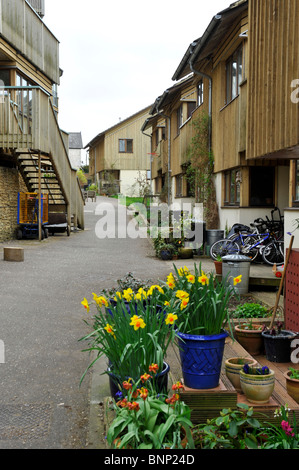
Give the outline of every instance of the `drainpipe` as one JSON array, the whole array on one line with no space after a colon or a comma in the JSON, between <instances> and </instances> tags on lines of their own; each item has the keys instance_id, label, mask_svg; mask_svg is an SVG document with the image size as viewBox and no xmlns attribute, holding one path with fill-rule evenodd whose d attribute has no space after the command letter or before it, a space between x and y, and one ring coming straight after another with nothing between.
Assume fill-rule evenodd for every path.
<instances>
[{"instance_id":1,"label":"drainpipe","mask_svg":"<svg viewBox=\"0 0 299 470\"><path fill-rule=\"evenodd\" d=\"M153 194L152 181L152 159L153 157L151 152L150 157L150 189L151 195ZM145 133L141 128L141 131L143 134L151 139L152 139L152 135ZM152 149L152 140L151 142L151 151Z\"/></svg>"},{"instance_id":2,"label":"drainpipe","mask_svg":"<svg viewBox=\"0 0 299 470\"><path fill-rule=\"evenodd\" d=\"M163 117L168 120L168 205L170 204L171 192L171 121L170 116L168 116L164 114L161 112L157 112L157 114L162 116Z\"/></svg>"}]
</instances>

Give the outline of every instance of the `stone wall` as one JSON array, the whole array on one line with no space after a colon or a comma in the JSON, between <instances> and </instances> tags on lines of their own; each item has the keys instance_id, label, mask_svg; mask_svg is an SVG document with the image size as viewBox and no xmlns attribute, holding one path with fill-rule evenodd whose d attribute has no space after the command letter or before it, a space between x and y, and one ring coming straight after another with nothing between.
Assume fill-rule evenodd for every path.
<instances>
[{"instance_id":1,"label":"stone wall","mask_svg":"<svg viewBox=\"0 0 299 470\"><path fill-rule=\"evenodd\" d=\"M4 167L0 167L0 242L16 238L17 220L18 192L21 191L27 192L28 191L22 178L17 169Z\"/></svg>"}]
</instances>

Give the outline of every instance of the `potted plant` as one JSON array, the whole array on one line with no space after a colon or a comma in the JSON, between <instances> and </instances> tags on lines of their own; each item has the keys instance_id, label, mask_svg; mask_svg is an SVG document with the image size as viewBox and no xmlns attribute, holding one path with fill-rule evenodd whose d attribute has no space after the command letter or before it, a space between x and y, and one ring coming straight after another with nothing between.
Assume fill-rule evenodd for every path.
<instances>
[{"instance_id":1,"label":"potted plant","mask_svg":"<svg viewBox=\"0 0 299 470\"><path fill-rule=\"evenodd\" d=\"M240 323L239 325L235 325L235 336L237 340L250 355L255 356L260 355L263 351L263 339L262 335L263 325L254 323L251 318L248 322Z\"/></svg>"},{"instance_id":2,"label":"potted plant","mask_svg":"<svg viewBox=\"0 0 299 470\"><path fill-rule=\"evenodd\" d=\"M222 259L220 255L217 255L216 261L215 259L214 262L216 274L221 275L222 275Z\"/></svg>"},{"instance_id":3,"label":"potted plant","mask_svg":"<svg viewBox=\"0 0 299 470\"><path fill-rule=\"evenodd\" d=\"M225 371L228 378L231 382L236 390L236 391L241 392L242 392L241 386L240 383L240 371L246 363L247 364L248 364L252 367L257 366L257 362L255 359L248 357L232 357L230 358L225 360Z\"/></svg>"},{"instance_id":4,"label":"potted plant","mask_svg":"<svg viewBox=\"0 0 299 470\"><path fill-rule=\"evenodd\" d=\"M288 330L283 330L283 323L279 321L275 326L268 328L269 327L264 327L262 334L264 341L265 350L267 359L272 362L276 362L283 363L290 362L291 350L291 341L296 335L296 333Z\"/></svg>"},{"instance_id":5,"label":"potted plant","mask_svg":"<svg viewBox=\"0 0 299 470\"><path fill-rule=\"evenodd\" d=\"M240 371L240 382L242 390L246 397L249 402L259 404L264 404L268 402L274 390L275 380L275 376L274 371L270 369L266 366L260 367L251 367L246 363Z\"/></svg>"},{"instance_id":6,"label":"potted plant","mask_svg":"<svg viewBox=\"0 0 299 470\"><path fill-rule=\"evenodd\" d=\"M159 291L153 285L146 299L135 296L126 305L123 296L115 296L115 305L111 304L109 300L102 296L98 297L94 293L94 300L90 304L85 297L82 303L88 312L92 303L96 305L97 313L86 323L90 326L92 331L81 339L88 342L89 346L85 351L94 352L96 356L82 376L81 382L87 371L100 357L105 356L108 362L106 372L115 386L119 389L124 380L131 376L135 381L141 375L143 370L147 370L152 363L157 364L161 374L168 374L169 368L165 360L166 352L169 344L173 342L176 334L174 330L174 321L170 315L165 316L163 312L157 313L157 300ZM168 381L160 380L164 390Z\"/></svg>"},{"instance_id":7,"label":"potted plant","mask_svg":"<svg viewBox=\"0 0 299 470\"><path fill-rule=\"evenodd\" d=\"M163 449L184 448L187 446L193 449L193 442L191 430L193 424L190 420L191 412L190 408L180 399L180 390L184 387L179 382L173 385L173 393L172 398L162 394L157 395L154 387L147 384L149 374L145 374L135 383L132 381L123 383L124 387L127 391L127 395L118 400L114 405L115 417L108 429L107 440L109 445L119 448L148 449Z\"/></svg>"},{"instance_id":8,"label":"potted plant","mask_svg":"<svg viewBox=\"0 0 299 470\"><path fill-rule=\"evenodd\" d=\"M175 322L183 374L184 384L188 387L196 389L206 389L218 387L225 341L228 333L225 329L227 326L233 335L229 319L228 302L235 293L233 288L221 282L211 273L208 277L201 269L194 265L194 275L186 267L178 269L174 266L175 273L168 276L164 290L165 294L161 297L166 301L165 312L170 312L176 316Z\"/></svg>"},{"instance_id":9,"label":"potted plant","mask_svg":"<svg viewBox=\"0 0 299 470\"><path fill-rule=\"evenodd\" d=\"M252 302L253 303L247 302L246 303L238 305L233 313L233 317L236 318L246 318L250 319L255 318L264 318L268 316L269 316L269 312L268 308L258 303Z\"/></svg>"},{"instance_id":10,"label":"potted plant","mask_svg":"<svg viewBox=\"0 0 299 470\"><path fill-rule=\"evenodd\" d=\"M286 380L286 384L287 392L298 404L299 402L299 370L297 370L289 366L289 370L284 373L284 374Z\"/></svg>"},{"instance_id":11,"label":"potted plant","mask_svg":"<svg viewBox=\"0 0 299 470\"><path fill-rule=\"evenodd\" d=\"M163 260L171 260L173 257L174 248L173 245L165 243L160 246L159 257Z\"/></svg>"}]
</instances>

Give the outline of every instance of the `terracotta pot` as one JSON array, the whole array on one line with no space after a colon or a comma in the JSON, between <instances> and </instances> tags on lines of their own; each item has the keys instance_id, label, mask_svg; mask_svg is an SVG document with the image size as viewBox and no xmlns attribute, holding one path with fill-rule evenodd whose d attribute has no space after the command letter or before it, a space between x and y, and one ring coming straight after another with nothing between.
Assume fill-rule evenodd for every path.
<instances>
[{"instance_id":1,"label":"terracotta pot","mask_svg":"<svg viewBox=\"0 0 299 470\"><path fill-rule=\"evenodd\" d=\"M286 384L287 392L298 404L299 402L299 381L298 379L294 379L290 377L291 373L291 371L288 371L284 373L284 377L286 378Z\"/></svg>"},{"instance_id":2,"label":"terracotta pot","mask_svg":"<svg viewBox=\"0 0 299 470\"><path fill-rule=\"evenodd\" d=\"M235 335L237 340L244 348L249 354L255 356L261 354L263 351L262 325L256 324L258 325L253 325L253 330L245 329L235 325Z\"/></svg>"},{"instance_id":3,"label":"terracotta pot","mask_svg":"<svg viewBox=\"0 0 299 470\"><path fill-rule=\"evenodd\" d=\"M216 274L221 275L222 275L222 261L214 261L215 268Z\"/></svg>"},{"instance_id":4,"label":"terracotta pot","mask_svg":"<svg viewBox=\"0 0 299 470\"><path fill-rule=\"evenodd\" d=\"M248 364L249 366L253 367L257 366L257 362L255 359L248 357L234 357L227 359L225 362L225 371L227 376L233 385L236 390L240 393L243 393L241 388L240 381L240 370L243 368L244 364Z\"/></svg>"},{"instance_id":5,"label":"terracotta pot","mask_svg":"<svg viewBox=\"0 0 299 470\"><path fill-rule=\"evenodd\" d=\"M263 375L247 374L240 370L240 382L243 393L245 394L248 401L255 404L263 404L268 403L271 396L274 390L275 380L275 376L274 371L270 369L270 373L267 375Z\"/></svg>"}]
</instances>

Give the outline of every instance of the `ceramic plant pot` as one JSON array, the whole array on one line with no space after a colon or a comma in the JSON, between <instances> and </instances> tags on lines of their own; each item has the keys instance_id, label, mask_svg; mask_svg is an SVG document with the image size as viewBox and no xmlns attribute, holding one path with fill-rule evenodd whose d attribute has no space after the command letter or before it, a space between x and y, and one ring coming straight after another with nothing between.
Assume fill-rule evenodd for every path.
<instances>
[{"instance_id":1,"label":"ceramic plant pot","mask_svg":"<svg viewBox=\"0 0 299 470\"><path fill-rule=\"evenodd\" d=\"M294 332L286 330L281 330L280 334L276 335L272 335L263 331L262 335L264 342L265 350L267 359L272 362L285 363L291 362L291 340L297 335Z\"/></svg>"},{"instance_id":2,"label":"ceramic plant pot","mask_svg":"<svg viewBox=\"0 0 299 470\"><path fill-rule=\"evenodd\" d=\"M246 397L249 402L256 404L263 404L268 403L271 396L274 390L275 380L275 376L274 371L270 369L270 373L267 375L246 374L243 370L240 370L240 380L241 388Z\"/></svg>"},{"instance_id":3,"label":"ceramic plant pot","mask_svg":"<svg viewBox=\"0 0 299 470\"><path fill-rule=\"evenodd\" d=\"M288 371L284 373L284 376L286 380L286 387L288 395L290 395L298 404L299 402L299 381L298 379L294 379L290 377L291 373L291 371Z\"/></svg>"},{"instance_id":4,"label":"ceramic plant pot","mask_svg":"<svg viewBox=\"0 0 299 470\"><path fill-rule=\"evenodd\" d=\"M248 357L234 357L227 359L225 362L225 371L228 378L233 385L236 391L240 393L243 393L241 388L240 381L240 371L243 367L246 363L247 364L251 367L253 367L257 366L257 362L255 359Z\"/></svg>"},{"instance_id":5,"label":"ceramic plant pot","mask_svg":"<svg viewBox=\"0 0 299 470\"><path fill-rule=\"evenodd\" d=\"M262 329L262 325L253 325L253 329L251 330L243 328L241 324L241 326L235 326L235 335L237 340L250 355L255 356L260 355L263 351L263 344Z\"/></svg>"},{"instance_id":6,"label":"ceramic plant pot","mask_svg":"<svg viewBox=\"0 0 299 470\"><path fill-rule=\"evenodd\" d=\"M216 387L219 385L219 381L224 350L225 340L228 335L227 331L223 331L219 334L211 335L195 335L185 334L178 331L177 334L179 338L179 348L183 377L185 386L195 389L211 389Z\"/></svg>"}]
</instances>

